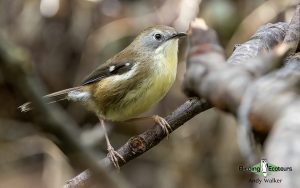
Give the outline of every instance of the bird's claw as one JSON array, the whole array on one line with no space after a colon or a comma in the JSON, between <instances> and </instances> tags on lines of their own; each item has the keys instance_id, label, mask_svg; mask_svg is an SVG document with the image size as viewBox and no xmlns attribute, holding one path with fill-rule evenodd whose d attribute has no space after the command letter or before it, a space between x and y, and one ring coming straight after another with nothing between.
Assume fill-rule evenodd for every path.
<instances>
[{"instance_id":1,"label":"bird's claw","mask_svg":"<svg viewBox=\"0 0 300 188\"><path fill-rule=\"evenodd\" d=\"M153 116L153 117L155 121L163 130L167 136L167 140L169 137L170 131L172 131L172 129L168 122L163 118L157 115Z\"/></svg>"},{"instance_id":2,"label":"bird's claw","mask_svg":"<svg viewBox=\"0 0 300 188\"><path fill-rule=\"evenodd\" d=\"M110 159L115 167L119 170L120 168L119 162L118 158L119 158L124 162L126 162L124 158L116 151L114 149L112 146L108 146L107 151L108 149L108 154L107 154Z\"/></svg>"}]
</instances>

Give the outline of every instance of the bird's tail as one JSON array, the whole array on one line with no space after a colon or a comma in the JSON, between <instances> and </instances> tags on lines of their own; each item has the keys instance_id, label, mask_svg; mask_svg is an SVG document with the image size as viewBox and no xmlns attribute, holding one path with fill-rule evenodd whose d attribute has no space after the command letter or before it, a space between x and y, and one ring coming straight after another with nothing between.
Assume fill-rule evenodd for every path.
<instances>
[{"instance_id":1,"label":"bird's tail","mask_svg":"<svg viewBox=\"0 0 300 188\"><path fill-rule=\"evenodd\" d=\"M75 87L59 91L43 96L43 98L47 104L49 104L57 102L64 100L69 99L69 93L72 92L76 91L80 92L82 89L82 87L78 86L80 87ZM27 112L33 109L33 106L31 102L27 102L22 105L17 108L19 108L21 112Z\"/></svg>"}]
</instances>

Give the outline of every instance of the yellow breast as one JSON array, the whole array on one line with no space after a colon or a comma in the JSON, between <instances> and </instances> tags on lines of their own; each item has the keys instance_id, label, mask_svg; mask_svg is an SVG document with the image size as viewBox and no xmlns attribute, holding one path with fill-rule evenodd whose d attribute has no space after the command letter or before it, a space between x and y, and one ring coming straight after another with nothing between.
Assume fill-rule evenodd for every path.
<instances>
[{"instance_id":1,"label":"yellow breast","mask_svg":"<svg viewBox=\"0 0 300 188\"><path fill-rule=\"evenodd\" d=\"M136 117L140 114L148 110L160 101L167 93L173 84L176 77L177 67L177 58L178 40L173 40L158 48L155 54L154 58L154 62L145 70L148 74L139 85L139 86L132 90L128 91L120 101L116 104L106 106L105 113L101 114L101 116L108 120L117 121L121 121ZM140 74L145 74L141 72Z\"/></svg>"}]
</instances>

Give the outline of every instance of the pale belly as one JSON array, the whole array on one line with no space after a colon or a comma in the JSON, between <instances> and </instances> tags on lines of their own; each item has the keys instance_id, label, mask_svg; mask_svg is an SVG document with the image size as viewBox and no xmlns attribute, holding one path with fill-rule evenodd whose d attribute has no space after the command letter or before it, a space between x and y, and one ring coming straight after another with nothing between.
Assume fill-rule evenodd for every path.
<instances>
[{"instance_id":1,"label":"pale belly","mask_svg":"<svg viewBox=\"0 0 300 188\"><path fill-rule=\"evenodd\" d=\"M127 85L134 74L129 72L124 75L108 78L106 83L102 82L102 84L93 95L102 96L102 100L94 101L93 103L94 109L97 109L97 114L103 119L115 121L122 121L137 117L142 113L146 112L160 101L167 93L175 81L177 70L177 57L178 39L165 44L168 46L163 46L157 50L157 54L155 58L154 64L148 64L152 66L147 67L147 70L143 70L144 74L136 79L137 83L131 84L135 87L124 87ZM114 82L122 87L113 87L118 89L111 88L114 84ZM110 91L113 93L103 93L103 91ZM127 80L123 78L128 76Z\"/></svg>"},{"instance_id":2,"label":"pale belly","mask_svg":"<svg viewBox=\"0 0 300 188\"><path fill-rule=\"evenodd\" d=\"M167 93L171 87L174 82L176 75L176 69L174 73L157 75L154 79L145 80L143 86L127 93L127 94L118 106L120 106L120 109L111 108L105 115L105 119L116 121L122 121L130 119L138 116L142 113L147 111L159 102ZM122 104L121 105L122 101L130 101L132 102Z\"/></svg>"}]
</instances>

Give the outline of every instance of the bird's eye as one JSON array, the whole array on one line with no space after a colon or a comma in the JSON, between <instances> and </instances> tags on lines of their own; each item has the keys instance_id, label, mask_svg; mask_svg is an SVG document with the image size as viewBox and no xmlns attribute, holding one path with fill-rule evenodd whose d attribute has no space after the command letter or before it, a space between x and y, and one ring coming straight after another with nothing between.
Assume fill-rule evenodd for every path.
<instances>
[{"instance_id":1,"label":"bird's eye","mask_svg":"<svg viewBox=\"0 0 300 188\"><path fill-rule=\"evenodd\" d=\"M159 41L162 40L162 35L160 34L156 34L155 33L154 38Z\"/></svg>"}]
</instances>

